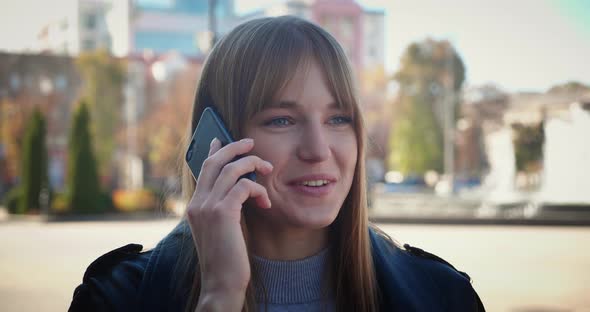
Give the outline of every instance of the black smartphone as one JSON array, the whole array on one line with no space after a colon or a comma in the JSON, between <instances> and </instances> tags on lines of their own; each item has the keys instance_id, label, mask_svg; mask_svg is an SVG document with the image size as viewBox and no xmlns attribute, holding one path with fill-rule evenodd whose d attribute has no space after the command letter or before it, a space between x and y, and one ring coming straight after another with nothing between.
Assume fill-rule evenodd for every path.
<instances>
[{"instance_id":1,"label":"black smartphone","mask_svg":"<svg viewBox=\"0 0 590 312\"><path fill-rule=\"evenodd\" d=\"M227 129L222 119L211 106L204 109L197 126L193 134L185 156L185 159L196 181L198 178L203 163L208 156L211 142L216 137L224 146L235 141L234 140ZM241 177L255 181L256 177L255 172L251 172ZM242 157L243 156L238 156L234 161Z\"/></svg>"}]
</instances>

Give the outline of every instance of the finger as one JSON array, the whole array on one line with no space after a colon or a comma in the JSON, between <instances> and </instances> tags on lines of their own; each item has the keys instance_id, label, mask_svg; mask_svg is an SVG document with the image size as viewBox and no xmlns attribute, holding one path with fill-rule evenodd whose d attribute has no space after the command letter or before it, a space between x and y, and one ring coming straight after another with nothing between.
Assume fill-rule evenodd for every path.
<instances>
[{"instance_id":1,"label":"finger","mask_svg":"<svg viewBox=\"0 0 590 312\"><path fill-rule=\"evenodd\" d=\"M210 148L208 153L208 157L209 157L219 150L222 146L221 147L221 143L217 138L213 138L211 142L210 143ZM200 189L201 187L202 189L202 185L205 184L205 178L202 178L203 173L203 169L204 163L201 165L201 169L199 173L199 176L196 181L196 187L194 193L193 191L193 195L194 197L196 193L197 195L197 190L199 189L199 185L201 185Z\"/></svg>"},{"instance_id":2,"label":"finger","mask_svg":"<svg viewBox=\"0 0 590 312\"><path fill-rule=\"evenodd\" d=\"M228 192L233 185L235 185L240 177L248 173L256 171L264 175L268 174L274 169L270 162L263 160L259 156L250 155L226 164L221 171L211 191L214 194L221 195L220 198Z\"/></svg>"},{"instance_id":3,"label":"finger","mask_svg":"<svg viewBox=\"0 0 590 312\"><path fill-rule=\"evenodd\" d=\"M271 202L268 195L267 190L261 185L253 181L246 179L240 179L231 189L223 200L225 203L224 207L228 207L231 209L241 209L244 202L250 198L254 199L259 207L264 208L271 208Z\"/></svg>"},{"instance_id":4,"label":"finger","mask_svg":"<svg viewBox=\"0 0 590 312\"><path fill-rule=\"evenodd\" d=\"M217 139L213 141L209 152L210 156L203 162L197 183L198 187L197 191L200 193L203 192L210 192L223 166L224 166L238 155L246 153L253 148L253 139L245 139L235 142L230 143L225 146L221 147L221 142ZM215 150L218 146L219 148Z\"/></svg>"},{"instance_id":5,"label":"finger","mask_svg":"<svg viewBox=\"0 0 590 312\"><path fill-rule=\"evenodd\" d=\"M222 147L221 144L221 143L217 138L213 138L213 139L210 144L210 149L208 155L209 156L213 155L216 152Z\"/></svg>"}]
</instances>

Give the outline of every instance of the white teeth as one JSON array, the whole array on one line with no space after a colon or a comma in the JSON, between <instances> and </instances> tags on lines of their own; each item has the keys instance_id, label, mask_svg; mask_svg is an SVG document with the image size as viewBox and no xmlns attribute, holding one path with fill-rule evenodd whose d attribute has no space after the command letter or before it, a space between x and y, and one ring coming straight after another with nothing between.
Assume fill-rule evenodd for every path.
<instances>
[{"instance_id":1,"label":"white teeth","mask_svg":"<svg viewBox=\"0 0 590 312\"><path fill-rule=\"evenodd\" d=\"M301 183L302 185L309 186L313 186L313 187L326 185L326 184L330 183L326 180L315 180L313 181L305 181Z\"/></svg>"}]
</instances>

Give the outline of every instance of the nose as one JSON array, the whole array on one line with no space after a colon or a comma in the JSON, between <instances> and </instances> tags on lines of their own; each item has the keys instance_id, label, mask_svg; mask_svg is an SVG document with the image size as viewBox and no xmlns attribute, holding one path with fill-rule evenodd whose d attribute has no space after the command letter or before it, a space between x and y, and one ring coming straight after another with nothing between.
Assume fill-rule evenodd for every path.
<instances>
[{"instance_id":1,"label":"nose","mask_svg":"<svg viewBox=\"0 0 590 312\"><path fill-rule=\"evenodd\" d=\"M331 153L329 137L321 122L317 121L310 121L303 127L302 132L297 148L297 154L298 158L306 162L320 162L329 159Z\"/></svg>"}]
</instances>

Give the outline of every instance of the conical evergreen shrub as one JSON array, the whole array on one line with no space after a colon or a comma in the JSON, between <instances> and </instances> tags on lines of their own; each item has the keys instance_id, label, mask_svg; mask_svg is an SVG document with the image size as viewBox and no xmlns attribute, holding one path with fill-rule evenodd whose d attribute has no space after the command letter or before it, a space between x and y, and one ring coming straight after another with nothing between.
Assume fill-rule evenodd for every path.
<instances>
[{"instance_id":1,"label":"conical evergreen shrub","mask_svg":"<svg viewBox=\"0 0 590 312\"><path fill-rule=\"evenodd\" d=\"M92 148L92 138L90 134L90 118L88 108L85 101L81 101L74 115L69 137L68 154L67 195L68 205L73 213L93 213L102 212L106 209L105 205L101 203L100 187L97 172L97 163Z\"/></svg>"},{"instance_id":2,"label":"conical evergreen shrub","mask_svg":"<svg viewBox=\"0 0 590 312\"><path fill-rule=\"evenodd\" d=\"M40 111L37 108L32 114L27 126L23 143L23 156L21 181L22 191L18 207L15 212L22 214L32 210L37 210L41 207L40 196L42 189L48 187L47 164L47 151L45 143L45 119Z\"/></svg>"}]
</instances>

